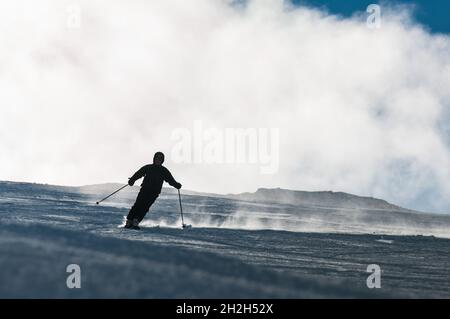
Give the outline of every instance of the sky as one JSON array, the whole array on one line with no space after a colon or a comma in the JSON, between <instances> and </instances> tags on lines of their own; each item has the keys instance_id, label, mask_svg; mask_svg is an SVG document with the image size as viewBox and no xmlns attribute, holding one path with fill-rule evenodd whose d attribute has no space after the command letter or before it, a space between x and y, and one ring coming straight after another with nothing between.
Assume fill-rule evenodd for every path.
<instances>
[{"instance_id":1,"label":"sky","mask_svg":"<svg viewBox=\"0 0 450 319\"><path fill-rule=\"evenodd\" d=\"M151 161L154 151L166 153L166 165L186 189L208 192L231 193L254 191L259 187L282 188L312 191L331 190L381 198L408 208L450 214L450 36L443 12L450 6L443 1L417 1L415 5L387 1L380 4L379 28L369 23L365 2L310 1L294 4L280 0L195 0L195 4L180 0L131 1L70 0L19 0L0 2L0 180L24 181L65 185L82 185L109 182L124 182L141 166Z\"/></svg>"},{"instance_id":2,"label":"sky","mask_svg":"<svg viewBox=\"0 0 450 319\"><path fill-rule=\"evenodd\" d=\"M356 12L363 11L371 4L389 4L404 5L413 7L414 12L412 14L415 20L428 28L432 32L450 34L450 21L449 17L450 13L450 2L446 0L414 0L402 1L398 0L394 1L352 0L293 0L292 2L297 5L304 5L321 8L332 14L341 15L346 17L350 17Z\"/></svg>"}]
</instances>

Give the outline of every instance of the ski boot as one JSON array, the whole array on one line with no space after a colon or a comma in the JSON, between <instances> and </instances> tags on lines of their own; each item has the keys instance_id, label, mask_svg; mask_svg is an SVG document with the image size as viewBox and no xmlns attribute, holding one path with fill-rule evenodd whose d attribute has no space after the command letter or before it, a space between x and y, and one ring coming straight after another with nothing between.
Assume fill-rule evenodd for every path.
<instances>
[{"instance_id":1,"label":"ski boot","mask_svg":"<svg viewBox=\"0 0 450 319\"><path fill-rule=\"evenodd\" d=\"M132 224L130 228L130 229L139 230L140 230L139 224L139 220L138 219L134 219L132 220Z\"/></svg>"},{"instance_id":2,"label":"ski boot","mask_svg":"<svg viewBox=\"0 0 450 319\"><path fill-rule=\"evenodd\" d=\"M133 224L132 220L128 220L127 218L124 228L128 229L132 228Z\"/></svg>"}]
</instances>

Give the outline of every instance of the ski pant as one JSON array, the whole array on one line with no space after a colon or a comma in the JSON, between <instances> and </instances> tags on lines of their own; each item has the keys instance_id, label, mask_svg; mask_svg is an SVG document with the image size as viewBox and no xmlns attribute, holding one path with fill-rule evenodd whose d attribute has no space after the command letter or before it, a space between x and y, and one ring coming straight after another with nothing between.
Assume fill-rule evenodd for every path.
<instances>
[{"instance_id":1,"label":"ski pant","mask_svg":"<svg viewBox=\"0 0 450 319\"><path fill-rule=\"evenodd\" d=\"M130 210L127 217L127 220L131 220L136 219L140 222L141 222L150 208L159 195L159 193L152 192L146 191L143 189L141 189L138 195L135 203Z\"/></svg>"}]
</instances>

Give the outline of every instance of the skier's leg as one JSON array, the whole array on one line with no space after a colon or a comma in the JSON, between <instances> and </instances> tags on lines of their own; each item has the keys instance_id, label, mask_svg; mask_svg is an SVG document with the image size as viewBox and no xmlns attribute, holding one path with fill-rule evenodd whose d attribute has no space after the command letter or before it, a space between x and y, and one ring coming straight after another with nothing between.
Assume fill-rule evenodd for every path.
<instances>
[{"instance_id":1,"label":"skier's leg","mask_svg":"<svg viewBox=\"0 0 450 319\"><path fill-rule=\"evenodd\" d=\"M146 196L142 190L141 190L138 195L134 204L130 210L127 216L127 220L131 221L136 218L143 213L140 212L144 209L145 209Z\"/></svg>"},{"instance_id":2,"label":"skier's leg","mask_svg":"<svg viewBox=\"0 0 450 319\"><path fill-rule=\"evenodd\" d=\"M134 218L137 218L138 222L140 222L142 221L149 210L151 206L155 201L158 198L159 194L149 193L151 194L147 194L145 203L144 204L139 212L139 213L136 214Z\"/></svg>"}]
</instances>

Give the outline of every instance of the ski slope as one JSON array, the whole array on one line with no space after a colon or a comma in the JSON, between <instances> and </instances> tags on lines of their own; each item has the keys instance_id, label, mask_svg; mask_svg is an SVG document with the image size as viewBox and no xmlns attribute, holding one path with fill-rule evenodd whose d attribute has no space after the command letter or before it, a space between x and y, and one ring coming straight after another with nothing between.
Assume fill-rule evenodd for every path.
<instances>
[{"instance_id":1,"label":"ski slope","mask_svg":"<svg viewBox=\"0 0 450 319\"><path fill-rule=\"evenodd\" d=\"M0 182L0 297L47 298L315 298L450 297L450 261L449 218L445 216L421 214L394 207L395 211L373 207L369 209L344 207L335 208L307 205L258 201L240 198L193 193L183 196L185 220L195 227L186 231L181 229L177 194L169 190L164 191L147 216L142 231L125 230L120 227L139 188L131 188L101 205L95 205L96 201L115 189L117 185L77 188L20 183ZM382 289L367 289L367 266L371 264L379 264L382 270ZM68 289L66 266L77 263L81 269L81 289Z\"/></svg>"}]
</instances>

